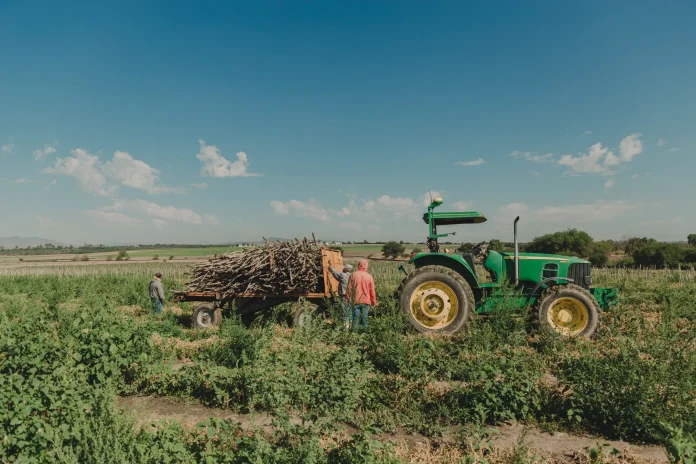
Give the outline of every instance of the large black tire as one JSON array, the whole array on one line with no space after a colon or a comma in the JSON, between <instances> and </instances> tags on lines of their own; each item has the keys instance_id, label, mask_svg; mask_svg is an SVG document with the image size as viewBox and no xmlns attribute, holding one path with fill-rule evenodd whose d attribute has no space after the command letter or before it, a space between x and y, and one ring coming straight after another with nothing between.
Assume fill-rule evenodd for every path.
<instances>
[{"instance_id":1,"label":"large black tire","mask_svg":"<svg viewBox=\"0 0 696 464\"><path fill-rule=\"evenodd\" d=\"M208 329L214 327L219 326L222 320L222 313L220 308L210 303L204 303L199 305L194 309L192 317L192 327L198 329Z\"/></svg>"},{"instance_id":2,"label":"large black tire","mask_svg":"<svg viewBox=\"0 0 696 464\"><path fill-rule=\"evenodd\" d=\"M423 333L431 332L435 333L452 334L460 331L472 318L475 311L475 299L471 288L464 278L456 272L444 266L425 266L415 270L403 280L397 292L399 305L404 315L416 331ZM412 308L412 296L428 282L435 282L442 286L448 287L455 296L457 301L456 314L449 316L451 310L438 313L428 313L421 309L426 302L421 302L417 309ZM451 301L446 301L446 290L432 297L431 301L436 307L440 304L451 304Z\"/></svg>"},{"instance_id":3,"label":"large black tire","mask_svg":"<svg viewBox=\"0 0 696 464\"><path fill-rule=\"evenodd\" d=\"M535 303L534 308L539 325L542 330L568 336L578 336L589 338L593 336L598 326L600 307L594 297L586 290L576 285L568 284L552 286L543 291Z\"/></svg>"},{"instance_id":4,"label":"large black tire","mask_svg":"<svg viewBox=\"0 0 696 464\"><path fill-rule=\"evenodd\" d=\"M293 313L293 327L303 327L308 325L313 320L320 316L319 311L319 307L317 304L307 301L301 301L297 303L296 308Z\"/></svg>"}]
</instances>

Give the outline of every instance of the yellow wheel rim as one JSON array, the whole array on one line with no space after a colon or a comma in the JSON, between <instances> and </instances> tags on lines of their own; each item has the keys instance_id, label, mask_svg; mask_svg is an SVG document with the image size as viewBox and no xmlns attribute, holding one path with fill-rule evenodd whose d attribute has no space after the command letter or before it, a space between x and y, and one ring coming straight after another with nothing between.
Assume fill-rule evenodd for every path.
<instances>
[{"instance_id":1,"label":"yellow wheel rim","mask_svg":"<svg viewBox=\"0 0 696 464\"><path fill-rule=\"evenodd\" d=\"M576 335L580 333L587 327L589 320L589 312L583 303L579 300L573 297L561 297L554 301L549 308L547 315L548 322L555 331L567 335Z\"/></svg>"},{"instance_id":2,"label":"yellow wheel rim","mask_svg":"<svg viewBox=\"0 0 696 464\"><path fill-rule=\"evenodd\" d=\"M458 313L459 303L456 294L452 288L446 284L438 281L427 281L417 287L415 291L411 294L410 305L411 313L418 324L431 330L436 330L446 327L452 323Z\"/></svg>"}]
</instances>

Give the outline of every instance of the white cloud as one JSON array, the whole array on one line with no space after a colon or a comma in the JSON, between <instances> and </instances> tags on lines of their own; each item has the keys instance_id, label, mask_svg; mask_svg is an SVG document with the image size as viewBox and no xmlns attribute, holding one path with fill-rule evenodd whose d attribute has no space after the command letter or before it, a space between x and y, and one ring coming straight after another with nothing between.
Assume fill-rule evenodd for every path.
<instances>
[{"instance_id":1,"label":"white cloud","mask_svg":"<svg viewBox=\"0 0 696 464\"><path fill-rule=\"evenodd\" d=\"M604 184L604 193L605 193L611 188L615 185L615 181L612 177L611 179L608 179Z\"/></svg>"},{"instance_id":2,"label":"white cloud","mask_svg":"<svg viewBox=\"0 0 696 464\"><path fill-rule=\"evenodd\" d=\"M680 148L673 148L669 149L670 152L674 152L678 150Z\"/></svg>"},{"instance_id":3,"label":"white cloud","mask_svg":"<svg viewBox=\"0 0 696 464\"><path fill-rule=\"evenodd\" d=\"M37 222L40 227L53 227L57 225L52 219L43 217L39 215L38 214L35 218Z\"/></svg>"},{"instance_id":4,"label":"white cloud","mask_svg":"<svg viewBox=\"0 0 696 464\"><path fill-rule=\"evenodd\" d=\"M151 221L152 225L158 229L162 229L168 225L168 222L162 219L155 218L151 219Z\"/></svg>"},{"instance_id":5,"label":"white cloud","mask_svg":"<svg viewBox=\"0 0 696 464\"><path fill-rule=\"evenodd\" d=\"M362 230L363 226L358 222L354 221L349 221L351 222L341 222L337 225L340 229L357 231Z\"/></svg>"},{"instance_id":6,"label":"white cloud","mask_svg":"<svg viewBox=\"0 0 696 464\"><path fill-rule=\"evenodd\" d=\"M40 160L46 157L51 154L56 153L56 148L50 144L45 144L43 149L37 149L33 151L34 159L36 160Z\"/></svg>"},{"instance_id":7,"label":"white cloud","mask_svg":"<svg viewBox=\"0 0 696 464\"><path fill-rule=\"evenodd\" d=\"M159 179L160 171L153 168L143 161L135 159L127 152L120 151L116 151L112 160L103 164L102 171L117 182L123 185L131 188L143 190L151 194L157 194L171 192L181 192L181 189L174 189L161 185Z\"/></svg>"},{"instance_id":8,"label":"white cloud","mask_svg":"<svg viewBox=\"0 0 696 464\"><path fill-rule=\"evenodd\" d=\"M553 161L553 153L548 153L544 155L535 155L529 152L523 152L516 150L509 154L516 158L522 158L528 161L535 163L547 163Z\"/></svg>"},{"instance_id":9,"label":"white cloud","mask_svg":"<svg viewBox=\"0 0 696 464\"><path fill-rule=\"evenodd\" d=\"M592 131L590 130L585 130L584 135L591 135L592 133Z\"/></svg>"},{"instance_id":10,"label":"white cloud","mask_svg":"<svg viewBox=\"0 0 696 464\"><path fill-rule=\"evenodd\" d=\"M660 138L659 139L657 143L657 147L659 147L663 146L667 144L667 141Z\"/></svg>"},{"instance_id":11,"label":"white cloud","mask_svg":"<svg viewBox=\"0 0 696 464\"><path fill-rule=\"evenodd\" d=\"M201 215L190 209L173 207L174 206L164 206L143 200L131 200L122 205L127 211L131 211L139 213L144 213L150 217L168 220L173 220L185 222L193 224L202 224L203 222Z\"/></svg>"},{"instance_id":12,"label":"white cloud","mask_svg":"<svg viewBox=\"0 0 696 464\"><path fill-rule=\"evenodd\" d=\"M208 188L208 184L204 182L202 183L198 183L190 184L191 187L201 190L203 190Z\"/></svg>"},{"instance_id":13,"label":"white cloud","mask_svg":"<svg viewBox=\"0 0 696 464\"><path fill-rule=\"evenodd\" d=\"M218 218L212 215L207 214L203 214L203 222L208 225L216 226L220 223L219 222Z\"/></svg>"},{"instance_id":14,"label":"white cloud","mask_svg":"<svg viewBox=\"0 0 696 464\"><path fill-rule=\"evenodd\" d=\"M639 224L642 226L658 226L663 227L666 225L676 225L681 224L683 218L679 217L672 217L670 218L663 218L654 220L644 221Z\"/></svg>"},{"instance_id":15,"label":"white cloud","mask_svg":"<svg viewBox=\"0 0 696 464\"><path fill-rule=\"evenodd\" d=\"M171 206L165 206L143 200L127 200L118 202L95 211L88 211L86 214L103 222L109 222L128 225L142 224L147 220L155 227L160 229L168 225L168 221L173 220L198 225L203 224L214 225L218 225L218 219L214 216L206 214L202 216L198 213L190 209ZM128 212L130 215L123 214Z\"/></svg>"},{"instance_id":16,"label":"white cloud","mask_svg":"<svg viewBox=\"0 0 696 464\"><path fill-rule=\"evenodd\" d=\"M464 166L479 166L485 164L485 160L482 158L477 158L479 159L468 161L460 161L456 163L457 165Z\"/></svg>"},{"instance_id":17,"label":"white cloud","mask_svg":"<svg viewBox=\"0 0 696 464\"><path fill-rule=\"evenodd\" d=\"M383 195L374 200L366 200L363 204L364 208L369 211L382 212L391 212L397 216L406 214L418 209L416 201L411 198L403 197L392 197L388 195Z\"/></svg>"},{"instance_id":18,"label":"white cloud","mask_svg":"<svg viewBox=\"0 0 696 464\"><path fill-rule=\"evenodd\" d=\"M281 201L274 200L269 204L277 215L290 215L300 217L309 217L325 222L329 222L335 218L344 220L338 224L354 228L355 224L374 223L407 218L419 221L425 206L430 204L430 191L415 199L408 197L393 197L389 195L382 195L376 198L358 199L356 195L348 195L349 199L347 206L337 209L327 209L314 199L305 202L297 200ZM433 198L443 196L440 192L432 191Z\"/></svg>"},{"instance_id":19,"label":"white cloud","mask_svg":"<svg viewBox=\"0 0 696 464\"><path fill-rule=\"evenodd\" d=\"M621 164L621 159L614 154L614 153L610 151L607 155L604 160L604 166L608 167L615 166Z\"/></svg>"},{"instance_id":20,"label":"white cloud","mask_svg":"<svg viewBox=\"0 0 696 464\"><path fill-rule=\"evenodd\" d=\"M632 181L633 180L637 180L639 179L639 175L635 174L636 175L631 176Z\"/></svg>"},{"instance_id":21,"label":"white cloud","mask_svg":"<svg viewBox=\"0 0 696 464\"><path fill-rule=\"evenodd\" d=\"M132 226L141 224L142 220L128 216L124 214L116 212L104 211L96 210L98 211L88 211L84 214L95 219L101 223L106 224L115 224L119 225Z\"/></svg>"},{"instance_id":22,"label":"white cloud","mask_svg":"<svg viewBox=\"0 0 696 464\"><path fill-rule=\"evenodd\" d=\"M247 172L249 162L246 153L242 152L238 152L236 156L237 160L232 162L223 157L219 149L214 145L207 145L204 140L199 140L200 147L200 151L196 156L203 164L201 171L201 176L217 177L215 178L236 177L259 176L262 174L250 173Z\"/></svg>"},{"instance_id":23,"label":"white cloud","mask_svg":"<svg viewBox=\"0 0 696 464\"><path fill-rule=\"evenodd\" d=\"M612 219L617 216L634 209L637 205L623 201L608 202L600 201L595 203L564 206L553 206L541 208L534 211L533 215L539 220L567 222L581 222L602 221Z\"/></svg>"},{"instance_id":24,"label":"white cloud","mask_svg":"<svg viewBox=\"0 0 696 464\"><path fill-rule=\"evenodd\" d=\"M643 145L640 139L641 133L635 133L624 138L620 143L618 156L607 147L598 142L590 147L587 153L579 153L577 157L570 154L563 155L555 162L554 156L551 152L544 155L535 155L529 152L513 151L510 155L516 158L521 158L534 163L539 163L554 162L560 166L566 166L571 168L572 172L583 174L595 174L610 175L614 173L611 169L618 165L632 161L632 159L643 151ZM586 131L586 136L592 132Z\"/></svg>"},{"instance_id":25,"label":"white cloud","mask_svg":"<svg viewBox=\"0 0 696 464\"><path fill-rule=\"evenodd\" d=\"M10 154L14 153L15 144L14 146L14 144L10 142L10 143L3 145L0 148L0 153L5 154Z\"/></svg>"},{"instance_id":26,"label":"white cloud","mask_svg":"<svg viewBox=\"0 0 696 464\"><path fill-rule=\"evenodd\" d=\"M452 209L455 211L469 211L474 203L471 201L458 201L453 203L452 204Z\"/></svg>"},{"instance_id":27,"label":"white cloud","mask_svg":"<svg viewBox=\"0 0 696 464\"><path fill-rule=\"evenodd\" d=\"M78 148L71 151L72 157L58 158L55 161L54 166L44 169L44 173L69 176L75 178L83 190L96 195L105 196L111 195L115 190L115 186L109 186L106 176L102 173L99 158L95 155L90 154L84 149Z\"/></svg>"},{"instance_id":28,"label":"white cloud","mask_svg":"<svg viewBox=\"0 0 696 464\"><path fill-rule=\"evenodd\" d=\"M159 178L160 172L143 161L133 158L128 152L116 151L111 161L102 163L98 157L80 148L71 150L71 157L61 158L56 158L54 166L44 169L43 173L64 175L74 177L86 192L102 196L108 196L114 194L120 186L143 190L151 194L170 193L183 193L184 189L177 187L168 187L161 184Z\"/></svg>"},{"instance_id":29,"label":"white cloud","mask_svg":"<svg viewBox=\"0 0 696 464\"><path fill-rule=\"evenodd\" d=\"M512 203L500 207L498 211L499 215L507 217L514 217L518 215L526 213L529 209L527 204L523 203Z\"/></svg>"},{"instance_id":30,"label":"white cloud","mask_svg":"<svg viewBox=\"0 0 696 464\"><path fill-rule=\"evenodd\" d=\"M27 184L35 182L35 180L28 179L23 177L19 177L21 178L17 178L12 181L13 184Z\"/></svg>"},{"instance_id":31,"label":"white cloud","mask_svg":"<svg viewBox=\"0 0 696 464\"><path fill-rule=\"evenodd\" d=\"M287 215L291 214L294 216L307 217L326 222L330 220L328 211L321 207L316 200L311 199L307 202L303 202L298 200L290 200L286 202L282 202L274 200L270 202L271 206L277 215Z\"/></svg>"},{"instance_id":32,"label":"white cloud","mask_svg":"<svg viewBox=\"0 0 696 464\"><path fill-rule=\"evenodd\" d=\"M628 136L623 139L620 144L619 148L620 158L622 162L628 162L632 161L633 157L639 154L643 151L643 146L642 141L638 138L643 134L637 133Z\"/></svg>"},{"instance_id":33,"label":"white cloud","mask_svg":"<svg viewBox=\"0 0 696 464\"><path fill-rule=\"evenodd\" d=\"M591 146L588 153L577 157L567 154L562 156L558 161L559 165L571 167L573 171L580 173L604 173L608 171L608 167L601 164L603 156L608 153L610 156L614 156L612 152L609 152L608 148L602 146L599 142Z\"/></svg>"}]
</instances>

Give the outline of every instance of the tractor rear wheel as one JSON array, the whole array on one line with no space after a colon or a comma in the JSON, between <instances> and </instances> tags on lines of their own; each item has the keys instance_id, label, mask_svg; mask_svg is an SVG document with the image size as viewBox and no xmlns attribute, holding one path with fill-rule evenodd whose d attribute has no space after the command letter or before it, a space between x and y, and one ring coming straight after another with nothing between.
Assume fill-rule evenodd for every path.
<instances>
[{"instance_id":1,"label":"tractor rear wheel","mask_svg":"<svg viewBox=\"0 0 696 464\"><path fill-rule=\"evenodd\" d=\"M311 324L311 321L315 320L319 315L319 307L317 304L307 301L299 301L296 305L292 318L293 318L293 327L305 327Z\"/></svg>"},{"instance_id":2,"label":"tractor rear wheel","mask_svg":"<svg viewBox=\"0 0 696 464\"><path fill-rule=\"evenodd\" d=\"M553 286L544 290L535 303L535 309L540 327L544 330L567 336L579 336L591 338L595 332L599 321L599 305L593 296L583 288L572 284Z\"/></svg>"},{"instance_id":3,"label":"tractor rear wheel","mask_svg":"<svg viewBox=\"0 0 696 464\"><path fill-rule=\"evenodd\" d=\"M444 266L425 266L414 271L403 280L398 291L398 301L403 313L415 330L422 333L430 332L452 334L461 330L474 314L475 302L471 287L461 275Z\"/></svg>"}]
</instances>

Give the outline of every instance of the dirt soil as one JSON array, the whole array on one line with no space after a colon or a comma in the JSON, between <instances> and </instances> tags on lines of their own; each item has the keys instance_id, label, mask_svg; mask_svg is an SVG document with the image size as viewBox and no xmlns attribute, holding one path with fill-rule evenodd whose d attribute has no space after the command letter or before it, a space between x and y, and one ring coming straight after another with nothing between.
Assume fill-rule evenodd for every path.
<instances>
[{"instance_id":1,"label":"dirt soil","mask_svg":"<svg viewBox=\"0 0 696 464\"><path fill-rule=\"evenodd\" d=\"M664 449L660 446L631 444L623 441L606 440L600 437L582 436L559 432L547 433L533 427L526 427L520 424L506 424L492 428L497 431L492 438L493 445L499 450L513 450L518 444L520 439L524 434L524 442L535 452L554 461L570 461L575 456L585 454L588 449L607 445L621 451L623 456L633 456L637 462L654 462L665 463L669 462ZM241 414L226 410L213 408L172 398L144 397L117 397L116 403L119 408L132 414L139 427L165 420L175 420L186 426L190 427L211 417L216 417L240 422L244 428L259 428L270 433L272 426L272 417L265 413ZM418 434L400 432L378 436L379 440L405 444L411 448L435 442L444 443L455 442L456 430L448 430L441 439L431 439ZM343 425L344 432L351 433L356 431ZM296 418L290 421L299 424L300 420Z\"/></svg>"}]
</instances>

